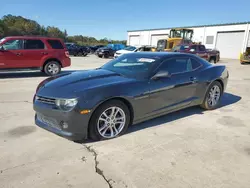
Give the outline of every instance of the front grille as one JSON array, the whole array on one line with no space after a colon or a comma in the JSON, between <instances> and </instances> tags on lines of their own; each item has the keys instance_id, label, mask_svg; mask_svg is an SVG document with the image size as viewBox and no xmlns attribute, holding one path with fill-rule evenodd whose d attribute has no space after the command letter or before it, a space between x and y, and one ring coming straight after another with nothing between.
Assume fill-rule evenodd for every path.
<instances>
[{"instance_id":1,"label":"front grille","mask_svg":"<svg viewBox=\"0 0 250 188\"><path fill-rule=\"evenodd\" d=\"M61 130L61 128L58 122L56 122L58 121L50 117L45 116L39 113L37 113L37 119L43 123L51 127Z\"/></svg>"},{"instance_id":2,"label":"front grille","mask_svg":"<svg viewBox=\"0 0 250 188\"><path fill-rule=\"evenodd\" d=\"M44 97L40 96L36 96L35 98L37 102L38 101L42 103L51 104L55 104L56 99L52 98Z\"/></svg>"}]
</instances>

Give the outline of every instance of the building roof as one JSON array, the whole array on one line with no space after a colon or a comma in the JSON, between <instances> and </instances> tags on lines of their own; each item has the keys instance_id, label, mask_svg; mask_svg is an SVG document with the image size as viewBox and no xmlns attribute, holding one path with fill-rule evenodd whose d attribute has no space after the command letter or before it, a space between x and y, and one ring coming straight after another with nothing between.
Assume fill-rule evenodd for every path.
<instances>
[{"instance_id":1,"label":"building roof","mask_svg":"<svg viewBox=\"0 0 250 188\"><path fill-rule=\"evenodd\" d=\"M250 22L250 21L245 21L247 22L241 22L229 23L215 24L201 25L191 26L173 27L163 28L147 29L133 30L129 30L126 32L130 32L145 31L159 30L163 30L175 28L190 28L205 27L210 27L221 26L234 25L238 25L249 24Z\"/></svg>"}]
</instances>

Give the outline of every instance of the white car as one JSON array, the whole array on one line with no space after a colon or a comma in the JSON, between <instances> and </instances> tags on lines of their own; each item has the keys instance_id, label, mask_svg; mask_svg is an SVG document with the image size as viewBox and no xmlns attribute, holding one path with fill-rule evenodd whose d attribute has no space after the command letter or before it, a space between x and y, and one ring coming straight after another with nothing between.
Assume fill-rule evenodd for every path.
<instances>
[{"instance_id":1,"label":"white car","mask_svg":"<svg viewBox=\"0 0 250 188\"><path fill-rule=\"evenodd\" d=\"M114 58L116 58L124 54L131 53L135 52L138 48L137 48L133 46L128 46L130 47L127 47L121 50L116 51L114 55Z\"/></svg>"},{"instance_id":2,"label":"white car","mask_svg":"<svg viewBox=\"0 0 250 188\"><path fill-rule=\"evenodd\" d=\"M155 47L151 46L146 46L146 45L144 46L137 47L131 46L124 48L126 49L116 51L115 55L114 53L114 58L116 58L124 54L130 53L137 52L155 51Z\"/></svg>"}]
</instances>

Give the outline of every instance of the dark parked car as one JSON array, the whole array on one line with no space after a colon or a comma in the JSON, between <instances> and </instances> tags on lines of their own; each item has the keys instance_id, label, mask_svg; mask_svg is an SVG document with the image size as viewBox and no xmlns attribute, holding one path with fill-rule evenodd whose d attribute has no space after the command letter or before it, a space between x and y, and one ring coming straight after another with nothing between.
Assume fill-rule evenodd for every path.
<instances>
[{"instance_id":1,"label":"dark parked car","mask_svg":"<svg viewBox=\"0 0 250 188\"><path fill-rule=\"evenodd\" d=\"M46 73L48 75L54 75L59 74L62 68L67 67L71 65L71 60L69 57L69 53L61 39L55 38L44 37L32 36L10 36L0 40L0 71L26 70L39 70Z\"/></svg>"},{"instance_id":2,"label":"dark parked car","mask_svg":"<svg viewBox=\"0 0 250 188\"><path fill-rule=\"evenodd\" d=\"M67 49L68 49L70 55L77 56L86 56L88 54L88 50L85 46L81 46L74 44L70 45L67 45Z\"/></svg>"},{"instance_id":3,"label":"dark parked car","mask_svg":"<svg viewBox=\"0 0 250 188\"><path fill-rule=\"evenodd\" d=\"M116 50L113 49L108 47L101 47L103 48L99 48L98 51L97 49L95 53L98 57L102 58L100 57L110 58L108 57L113 57L116 51Z\"/></svg>"},{"instance_id":4,"label":"dark parked car","mask_svg":"<svg viewBox=\"0 0 250 188\"><path fill-rule=\"evenodd\" d=\"M95 53L97 49L104 47L106 46L103 45L97 45L93 46L90 46L91 53Z\"/></svg>"},{"instance_id":5,"label":"dark parked car","mask_svg":"<svg viewBox=\"0 0 250 188\"><path fill-rule=\"evenodd\" d=\"M172 50L172 51L177 52L189 53L194 54L201 57L201 58L205 59L211 63L217 63L220 59L220 52L218 50L214 49L215 50L210 49L206 49L206 47L204 45L200 44L191 44L189 45L181 45L175 46Z\"/></svg>"},{"instance_id":6,"label":"dark parked car","mask_svg":"<svg viewBox=\"0 0 250 188\"><path fill-rule=\"evenodd\" d=\"M101 67L93 70L61 74L55 77L47 79L40 83L34 97L35 123L39 126L52 132L73 140L80 140L88 137L95 140L108 139L116 137L125 133L129 125L134 124L178 110L191 106L200 105L205 109L211 110L218 107L221 97L226 88L229 75L225 66L221 65L213 65L195 55L179 53L151 52L139 52L133 53L125 54L107 63Z\"/></svg>"}]
</instances>

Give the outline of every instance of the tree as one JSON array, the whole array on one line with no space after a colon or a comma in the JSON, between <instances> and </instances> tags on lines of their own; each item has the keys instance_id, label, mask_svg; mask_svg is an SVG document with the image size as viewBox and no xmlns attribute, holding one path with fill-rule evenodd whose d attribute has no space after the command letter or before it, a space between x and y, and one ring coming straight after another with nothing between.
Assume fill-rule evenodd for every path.
<instances>
[{"instance_id":1,"label":"tree","mask_svg":"<svg viewBox=\"0 0 250 188\"><path fill-rule=\"evenodd\" d=\"M35 21L28 19L24 18L20 16L7 15L3 17L2 21L8 28L8 35L38 35L40 34L41 26Z\"/></svg>"},{"instance_id":2,"label":"tree","mask_svg":"<svg viewBox=\"0 0 250 188\"><path fill-rule=\"evenodd\" d=\"M47 30L47 35L50 37L62 38L63 40L65 38L64 34L59 28L55 27L48 26L46 30Z\"/></svg>"},{"instance_id":3,"label":"tree","mask_svg":"<svg viewBox=\"0 0 250 188\"><path fill-rule=\"evenodd\" d=\"M126 44L126 41L113 40L105 38L98 40L96 38L82 35L68 36L68 34L66 30L62 31L58 28L53 26L47 26L49 27L41 26L40 24L33 20L25 18L21 16L15 16L10 14L3 16L0 20L0 37L20 35L38 35L54 37L64 39L64 41L78 43L76 44L83 45L95 45L99 44L106 45L110 42L111 43L121 43Z\"/></svg>"},{"instance_id":4,"label":"tree","mask_svg":"<svg viewBox=\"0 0 250 188\"><path fill-rule=\"evenodd\" d=\"M7 32L7 28L5 24L4 24L2 20L0 20L0 38L4 37Z\"/></svg>"}]
</instances>

